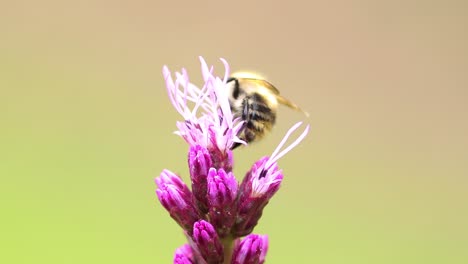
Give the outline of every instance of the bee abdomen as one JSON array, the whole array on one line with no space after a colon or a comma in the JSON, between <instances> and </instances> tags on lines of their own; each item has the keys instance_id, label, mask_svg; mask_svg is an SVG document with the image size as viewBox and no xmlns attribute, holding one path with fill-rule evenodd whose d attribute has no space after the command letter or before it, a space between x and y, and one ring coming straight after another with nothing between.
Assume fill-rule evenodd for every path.
<instances>
[{"instance_id":1,"label":"bee abdomen","mask_svg":"<svg viewBox=\"0 0 468 264\"><path fill-rule=\"evenodd\" d=\"M275 122L276 116L276 112L271 109L260 95L255 93L251 95L244 98L242 105L242 113L241 118L246 122L243 130L240 137L247 142L251 142L263 137L263 135L271 129Z\"/></svg>"},{"instance_id":2,"label":"bee abdomen","mask_svg":"<svg viewBox=\"0 0 468 264\"><path fill-rule=\"evenodd\" d=\"M250 97L252 98L247 97L247 102L249 110L249 117L246 119L261 122L267 124L269 123L274 124L276 117L276 111L269 106L266 102L263 97L262 97L256 93L255 93Z\"/></svg>"}]
</instances>

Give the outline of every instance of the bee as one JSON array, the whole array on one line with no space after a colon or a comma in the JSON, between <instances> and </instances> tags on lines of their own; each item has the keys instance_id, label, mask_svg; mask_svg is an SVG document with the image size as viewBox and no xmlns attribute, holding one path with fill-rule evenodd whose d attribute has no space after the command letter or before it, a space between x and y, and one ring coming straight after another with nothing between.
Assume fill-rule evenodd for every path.
<instances>
[{"instance_id":1,"label":"bee","mask_svg":"<svg viewBox=\"0 0 468 264\"><path fill-rule=\"evenodd\" d=\"M254 74L245 72L240 72L231 75L227 82L227 86L229 97L229 101L231 109L235 118L239 118L244 121L244 125L237 136L242 140L248 143L260 140L264 135L270 131L275 124L278 106L280 104L284 105L298 111L302 112L307 116L309 115L299 108L296 104L281 96L279 90L272 84L263 78ZM241 144L236 142L230 149L235 149Z\"/></svg>"}]
</instances>

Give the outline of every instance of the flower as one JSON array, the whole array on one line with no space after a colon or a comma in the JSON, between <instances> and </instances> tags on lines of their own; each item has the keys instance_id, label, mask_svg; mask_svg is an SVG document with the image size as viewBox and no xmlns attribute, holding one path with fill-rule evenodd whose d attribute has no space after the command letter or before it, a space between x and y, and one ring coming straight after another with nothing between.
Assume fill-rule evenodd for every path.
<instances>
[{"instance_id":1,"label":"flower","mask_svg":"<svg viewBox=\"0 0 468 264\"><path fill-rule=\"evenodd\" d=\"M231 111L226 87L226 83L229 75L229 66L225 59L220 59L225 67L225 73L224 78L214 77L212 73L213 67L209 69L204 59L200 57L203 78L205 83L201 89L189 82L189 76L184 68L181 73L176 72L176 81L173 80L170 72L167 66L163 66L163 72L169 97L174 107L182 116L185 121L178 121L177 124L178 129L175 133L183 138L190 146L199 145L209 150L211 154L216 168L227 166L225 169L230 170L229 164L222 163L228 161L227 156L231 156L230 150L234 143L246 144L237 136L242 128L243 122L238 118L234 119L233 115ZM218 167L216 162L221 162ZM193 103L193 107L189 106Z\"/></svg>"},{"instance_id":2,"label":"flower","mask_svg":"<svg viewBox=\"0 0 468 264\"><path fill-rule=\"evenodd\" d=\"M208 67L205 61L200 57L204 85L200 88L191 83L185 69L175 73L175 82L167 66L162 67L170 102L181 115L184 120L176 122L178 130L174 133L183 138L189 145L188 162L192 190L175 174L165 169L156 180L157 188L156 193L161 203L175 221L182 227L188 243L178 248L174 255L174 264L212 264L221 263L252 264L263 263L268 249L268 239L266 235L255 235L251 233L261 217L264 208L279 189L284 176L277 163L279 159L302 141L310 130L308 125L304 131L293 143L283 149L288 138L303 122L298 123L291 128L271 155L262 158L255 162L239 185L232 171L233 163L233 147L239 144L247 144L237 136L242 132L244 122L238 118L234 118L230 108L226 85L229 74L229 66L225 60L221 59L225 69L224 78L213 76L213 67Z\"/></svg>"},{"instance_id":3,"label":"flower","mask_svg":"<svg viewBox=\"0 0 468 264\"><path fill-rule=\"evenodd\" d=\"M207 182L207 178L208 172L212 166L212 160L209 151L205 148L199 145L195 145L190 147L188 157L188 162L190 174L192 185L192 190L195 200L196 204L201 212L205 214L208 212Z\"/></svg>"},{"instance_id":4,"label":"flower","mask_svg":"<svg viewBox=\"0 0 468 264\"><path fill-rule=\"evenodd\" d=\"M192 238L196 245L201 255L207 263L221 263L224 259L223 247L216 232L214 228L208 221L201 220L194 223L193 232Z\"/></svg>"},{"instance_id":5,"label":"flower","mask_svg":"<svg viewBox=\"0 0 468 264\"><path fill-rule=\"evenodd\" d=\"M302 122L299 122L292 127L291 127L270 157L265 157L254 164L250 173L249 177L246 177L252 187L250 195L253 197L258 197L265 196L269 198L277 191L283 178L282 171L278 169L277 161L302 141L308 133L310 126L306 126L306 128L300 136L284 150L280 151L290 136L298 127L302 125Z\"/></svg>"},{"instance_id":6,"label":"flower","mask_svg":"<svg viewBox=\"0 0 468 264\"><path fill-rule=\"evenodd\" d=\"M193 223L201 217L192 202L192 195L189 189L177 175L167 170L163 170L159 177L155 179L155 181L158 187L156 193L161 203L170 214L171 217L183 228L190 231L192 229Z\"/></svg>"},{"instance_id":7,"label":"flower","mask_svg":"<svg viewBox=\"0 0 468 264\"><path fill-rule=\"evenodd\" d=\"M235 203L237 196L238 183L232 172L227 173L222 169L217 170L213 168L211 168L208 174L207 179L208 190L207 194L209 206L209 218L212 224L215 226L220 237L224 237L229 234L231 228L235 221L236 207Z\"/></svg>"},{"instance_id":8,"label":"flower","mask_svg":"<svg viewBox=\"0 0 468 264\"><path fill-rule=\"evenodd\" d=\"M176 249L174 256L173 263L176 264L195 264L196 262L192 248L187 244L184 245Z\"/></svg>"},{"instance_id":9,"label":"flower","mask_svg":"<svg viewBox=\"0 0 468 264\"><path fill-rule=\"evenodd\" d=\"M291 127L270 157L264 157L255 163L244 178L240 188L238 202L238 214L235 225L232 232L236 236L243 236L251 233L261 216L264 208L275 193L279 190L283 177L282 171L278 168L277 161L288 152L302 141L310 130L308 125L303 133L292 143L282 151L280 151L290 136L303 122L300 122Z\"/></svg>"},{"instance_id":10,"label":"flower","mask_svg":"<svg viewBox=\"0 0 468 264\"><path fill-rule=\"evenodd\" d=\"M231 264L260 264L264 263L267 251L268 251L268 237L265 235L260 235L252 234L247 236L235 247Z\"/></svg>"}]
</instances>

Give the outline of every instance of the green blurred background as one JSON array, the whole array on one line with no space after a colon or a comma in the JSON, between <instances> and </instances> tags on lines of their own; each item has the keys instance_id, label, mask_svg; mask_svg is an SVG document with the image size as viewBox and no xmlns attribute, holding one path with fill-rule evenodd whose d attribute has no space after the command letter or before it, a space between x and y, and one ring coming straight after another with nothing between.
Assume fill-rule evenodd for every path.
<instances>
[{"instance_id":1,"label":"green blurred background","mask_svg":"<svg viewBox=\"0 0 468 264\"><path fill-rule=\"evenodd\" d=\"M195 83L200 84L199 54L215 66L218 74L223 73L219 57L227 58L233 70L256 70L266 75L283 93L310 113L311 132L305 142L279 161L286 175L282 188L269 204L255 232L270 235L269 263L468 263L468 22L466 1L185 1L18 1L0 2L0 206L0 263L171 263L174 250L185 241L181 231L157 201L153 179L165 168L181 173L187 182L186 144L172 133L179 118L167 99L161 69L166 63L173 71L185 66ZM305 116L282 107L274 132L263 141L253 146L236 151L236 175L239 179L255 160L272 152L290 126Z\"/></svg>"}]
</instances>

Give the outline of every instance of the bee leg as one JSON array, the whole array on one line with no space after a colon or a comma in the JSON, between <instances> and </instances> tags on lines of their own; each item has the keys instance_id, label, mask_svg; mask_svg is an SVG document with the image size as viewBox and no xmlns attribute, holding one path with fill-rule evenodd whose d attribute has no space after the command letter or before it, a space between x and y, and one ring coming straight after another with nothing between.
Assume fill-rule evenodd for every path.
<instances>
[{"instance_id":1,"label":"bee leg","mask_svg":"<svg viewBox=\"0 0 468 264\"><path fill-rule=\"evenodd\" d=\"M244 98L242 106L243 106L242 118L244 121L244 125L242 131L242 135L241 139L248 143L249 143L255 140L256 136L255 131L255 127L253 121L254 119L255 121L256 115L254 109L255 108L255 104L251 103L251 98L252 97L248 96Z\"/></svg>"},{"instance_id":2,"label":"bee leg","mask_svg":"<svg viewBox=\"0 0 468 264\"><path fill-rule=\"evenodd\" d=\"M233 150L240 146L241 145L243 144L236 142L235 141L231 147L231 150Z\"/></svg>"},{"instance_id":3,"label":"bee leg","mask_svg":"<svg viewBox=\"0 0 468 264\"><path fill-rule=\"evenodd\" d=\"M243 99L242 106L242 115L241 117L242 119L245 123L246 125L249 121L250 123L250 110L251 106L249 102L249 96L247 96Z\"/></svg>"},{"instance_id":4,"label":"bee leg","mask_svg":"<svg viewBox=\"0 0 468 264\"><path fill-rule=\"evenodd\" d=\"M244 123L241 129L240 129L238 134L237 136L242 140L247 142L248 143L245 139L245 137L244 130L246 129L246 125ZM242 143L234 142L233 143L231 147L231 150L233 150L240 146L240 145L244 145Z\"/></svg>"},{"instance_id":5,"label":"bee leg","mask_svg":"<svg viewBox=\"0 0 468 264\"><path fill-rule=\"evenodd\" d=\"M247 128L248 124L250 121L250 103L249 105L248 97L247 97L243 99L242 104L242 111L241 118L244 123L237 136L242 140L248 143L252 140L247 139L246 136ZM231 147L231 151L243 144L236 142L235 141Z\"/></svg>"}]
</instances>

